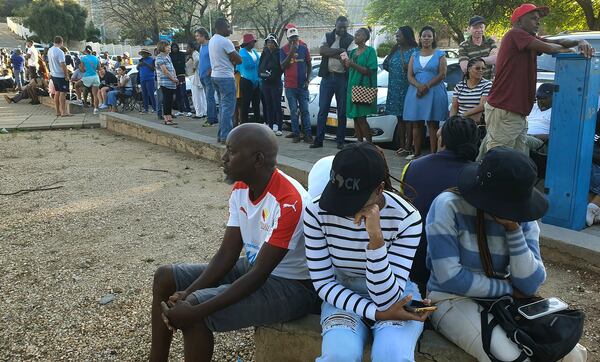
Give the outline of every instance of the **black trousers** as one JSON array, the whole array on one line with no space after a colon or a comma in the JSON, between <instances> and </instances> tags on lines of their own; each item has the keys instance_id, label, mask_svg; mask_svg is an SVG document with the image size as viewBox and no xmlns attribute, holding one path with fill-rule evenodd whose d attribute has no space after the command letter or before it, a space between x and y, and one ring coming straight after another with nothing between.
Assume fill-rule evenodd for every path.
<instances>
[{"instance_id":1,"label":"black trousers","mask_svg":"<svg viewBox=\"0 0 600 362\"><path fill-rule=\"evenodd\" d=\"M163 115L172 115L173 100L176 90L177 89L172 89L161 86L160 88L162 92L163 98Z\"/></svg>"},{"instance_id":2,"label":"black trousers","mask_svg":"<svg viewBox=\"0 0 600 362\"><path fill-rule=\"evenodd\" d=\"M257 85L256 88L252 82L242 77L240 80L241 106L241 123L249 123L248 116L250 104L252 104L253 117L252 122L256 123L260 123L260 90Z\"/></svg>"}]
</instances>

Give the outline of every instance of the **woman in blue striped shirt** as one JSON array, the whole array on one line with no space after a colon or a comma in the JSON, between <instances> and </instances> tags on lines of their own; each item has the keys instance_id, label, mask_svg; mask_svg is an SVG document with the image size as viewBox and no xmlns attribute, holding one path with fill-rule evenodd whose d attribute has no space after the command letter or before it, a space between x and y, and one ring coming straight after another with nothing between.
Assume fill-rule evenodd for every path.
<instances>
[{"instance_id":1,"label":"woman in blue striped shirt","mask_svg":"<svg viewBox=\"0 0 600 362\"><path fill-rule=\"evenodd\" d=\"M522 298L534 295L545 280L546 272L540 253L539 240L540 230L536 220L544 215L549 205L544 196L534 188L537 172L535 165L526 155L506 147L497 147L490 150L480 163L467 164L458 176L458 192L444 192L434 200L427 216L426 229L428 245L427 266L431 271L431 276L427 285L428 297L438 308L431 316L433 327L450 340L480 361L490 361L483 347L481 335L481 307L473 298L496 299L507 295ZM492 330L491 353L498 359L504 361L515 361L522 352L517 345L510 340L499 325ZM488 277L481 259L477 231L481 226L484 230L494 276ZM581 349L578 345L563 361L585 361L579 358L565 359L570 355L579 354Z\"/></svg>"},{"instance_id":2,"label":"woman in blue striped shirt","mask_svg":"<svg viewBox=\"0 0 600 362\"><path fill-rule=\"evenodd\" d=\"M157 49L159 53L156 58L155 65L158 81L158 85L162 93L163 103L163 111L164 123L167 125L174 125L178 123L172 122L172 111L173 99L177 86L179 82L177 78L173 64L169 56L171 49L171 45L165 40L157 42Z\"/></svg>"}]
</instances>

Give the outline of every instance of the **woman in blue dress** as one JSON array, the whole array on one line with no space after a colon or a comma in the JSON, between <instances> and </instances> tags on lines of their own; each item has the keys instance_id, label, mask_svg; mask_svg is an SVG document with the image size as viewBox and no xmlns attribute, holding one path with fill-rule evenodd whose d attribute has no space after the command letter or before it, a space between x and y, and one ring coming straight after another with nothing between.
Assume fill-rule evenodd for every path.
<instances>
[{"instance_id":1,"label":"woman in blue dress","mask_svg":"<svg viewBox=\"0 0 600 362\"><path fill-rule=\"evenodd\" d=\"M406 123L403 118L403 111L405 98L409 85L407 76L408 72L408 67L412 54L418 50L418 45L416 41L413 29L409 26L401 26L396 33L396 43L383 63L383 69L389 72L388 90L386 102L386 114L397 116L396 135L399 146L397 153L404 156L410 153L412 149L412 134L411 129L406 127Z\"/></svg>"},{"instance_id":2,"label":"woman in blue dress","mask_svg":"<svg viewBox=\"0 0 600 362\"><path fill-rule=\"evenodd\" d=\"M439 123L447 118L448 112L448 103L447 94L444 83L447 65L444 51L436 50L435 29L430 26L424 26L419 33L419 43L420 49L411 56L408 68L408 80L410 84L405 100L403 114L404 120L412 123L412 129L414 145L414 153L405 158L409 160L420 157L424 135L424 123L426 121L430 138L430 148L432 153L437 152L437 134Z\"/></svg>"}]
</instances>

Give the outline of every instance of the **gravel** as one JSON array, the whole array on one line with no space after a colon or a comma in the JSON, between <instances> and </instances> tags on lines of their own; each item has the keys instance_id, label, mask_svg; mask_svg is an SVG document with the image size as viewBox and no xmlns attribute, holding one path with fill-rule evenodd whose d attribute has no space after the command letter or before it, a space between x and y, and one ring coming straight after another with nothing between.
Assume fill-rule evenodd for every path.
<instances>
[{"instance_id":1,"label":"gravel","mask_svg":"<svg viewBox=\"0 0 600 362\"><path fill-rule=\"evenodd\" d=\"M0 134L0 193L8 193L52 184L61 188L0 197L0 361L34 360L45 361L71 360L76 361L132 361L147 360L150 343L150 309L152 276L158 265L179 262L207 262L219 246L227 217L227 203L230 187L224 183L220 165L97 129ZM600 361L600 286L598 273L546 261L548 280L542 291L543 295L560 297L573 307L582 308L587 314L585 333L582 342L590 351L589 361ZM216 334L214 361L252 361L255 355L251 329ZM182 338L179 332L175 337L171 354L172 360L182 360Z\"/></svg>"}]
</instances>

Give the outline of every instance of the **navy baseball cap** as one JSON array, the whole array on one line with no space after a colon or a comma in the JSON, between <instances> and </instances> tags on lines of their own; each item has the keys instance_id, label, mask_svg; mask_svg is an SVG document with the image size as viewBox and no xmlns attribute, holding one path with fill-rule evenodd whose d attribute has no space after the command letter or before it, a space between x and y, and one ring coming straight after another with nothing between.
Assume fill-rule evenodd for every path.
<instances>
[{"instance_id":1,"label":"navy baseball cap","mask_svg":"<svg viewBox=\"0 0 600 362\"><path fill-rule=\"evenodd\" d=\"M386 176L385 161L375 146L369 143L354 143L348 145L338 152L334 158L330 174L330 180L326 186L320 198L319 205L322 210L340 216L353 216L362 209L372 193L384 180Z\"/></svg>"},{"instance_id":2,"label":"navy baseball cap","mask_svg":"<svg viewBox=\"0 0 600 362\"><path fill-rule=\"evenodd\" d=\"M480 16L474 16L470 19L469 24L469 26L473 26L481 23L486 24L486 21L484 17Z\"/></svg>"}]
</instances>

